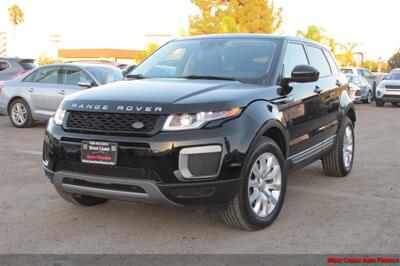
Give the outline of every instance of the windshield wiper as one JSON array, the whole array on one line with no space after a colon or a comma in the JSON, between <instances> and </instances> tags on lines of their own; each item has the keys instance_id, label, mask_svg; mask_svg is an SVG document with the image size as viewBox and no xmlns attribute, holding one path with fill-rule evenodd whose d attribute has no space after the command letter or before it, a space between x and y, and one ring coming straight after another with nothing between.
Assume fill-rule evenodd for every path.
<instances>
[{"instance_id":1,"label":"windshield wiper","mask_svg":"<svg viewBox=\"0 0 400 266\"><path fill-rule=\"evenodd\" d=\"M235 81L239 81L238 79L231 77L216 76L202 75L187 75L189 76L184 76L180 78L191 79L198 79L215 80L224 80Z\"/></svg>"},{"instance_id":2,"label":"windshield wiper","mask_svg":"<svg viewBox=\"0 0 400 266\"><path fill-rule=\"evenodd\" d=\"M126 77L128 79L143 79L147 78L142 74L140 73L138 74L127 74Z\"/></svg>"}]
</instances>

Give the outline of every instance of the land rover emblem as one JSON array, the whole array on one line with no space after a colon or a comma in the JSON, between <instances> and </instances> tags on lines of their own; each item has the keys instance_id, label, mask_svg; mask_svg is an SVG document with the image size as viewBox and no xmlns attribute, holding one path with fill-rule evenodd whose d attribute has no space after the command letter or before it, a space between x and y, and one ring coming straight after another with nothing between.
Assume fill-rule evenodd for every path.
<instances>
[{"instance_id":1,"label":"land rover emblem","mask_svg":"<svg viewBox=\"0 0 400 266\"><path fill-rule=\"evenodd\" d=\"M142 122L138 121L132 123L132 127L135 129L140 129L144 127L144 124Z\"/></svg>"}]
</instances>

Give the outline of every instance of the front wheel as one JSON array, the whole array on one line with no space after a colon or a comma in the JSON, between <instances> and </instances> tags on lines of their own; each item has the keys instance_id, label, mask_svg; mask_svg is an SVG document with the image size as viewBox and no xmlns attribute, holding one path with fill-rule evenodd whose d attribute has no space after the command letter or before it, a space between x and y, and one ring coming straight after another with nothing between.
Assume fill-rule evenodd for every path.
<instances>
[{"instance_id":1,"label":"front wheel","mask_svg":"<svg viewBox=\"0 0 400 266\"><path fill-rule=\"evenodd\" d=\"M364 99L364 103L369 104L372 102L373 96L371 91L368 91L367 97L365 101Z\"/></svg>"},{"instance_id":2,"label":"front wheel","mask_svg":"<svg viewBox=\"0 0 400 266\"><path fill-rule=\"evenodd\" d=\"M262 229L270 225L277 217L283 205L286 189L286 175L284 165L284 157L279 147L276 142L269 138L264 137L252 148L243 170L244 179L240 190L236 196L228 203L222 213L222 217L227 224L247 230L257 230Z\"/></svg>"},{"instance_id":3,"label":"front wheel","mask_svg":"<svg viewBox=\"0 0 400 266\"><path fill-rule=\"evenodd\" d=\"M341 127L337 136L336 142L331 150L322 160L323 168L326 175L330 176L339 177L343 177L348 175L351 171L353 165L354 153L354 134L353 123L348 117L344 117Z\"/></svg>"}]
</instances>

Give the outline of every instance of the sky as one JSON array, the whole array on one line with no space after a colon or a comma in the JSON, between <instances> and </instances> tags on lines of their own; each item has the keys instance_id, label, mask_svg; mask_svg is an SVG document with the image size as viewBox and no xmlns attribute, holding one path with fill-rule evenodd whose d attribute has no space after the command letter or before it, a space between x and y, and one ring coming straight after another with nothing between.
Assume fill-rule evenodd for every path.
<instances>
[{"instance_id":1,"label":"sky","mask_svg":"<svg viewBox=\"0 0 400 266\"><path fill-rule=\"evenodd\" d=\"M7 30L9 38L9 50L18 55L35 58L42 53L51 53L54 49L54 45L49 44L49 34L54 33L60 34L59 48L103 48L144 49L151 38L144 35L167 35L178 36L181 29L188 29L188 16L198 14L198 9L188 0L67 0L0 0L0 31ZM305 30L307 26L313 24L323 27L329 36L334 38L338 42L353 42L360 43L358 50L366 53L366 57L375 60L381 57L386 60L400 47L400 0L337 0L333 1L325 0L275 0L275 6L283 8L283 24L278 33L294 36L299 29ZM16 2L25 12L25 22L17 27L15 43L12 39L13 31L8 19L7 7Z\"/></svg>"}]
</instances>

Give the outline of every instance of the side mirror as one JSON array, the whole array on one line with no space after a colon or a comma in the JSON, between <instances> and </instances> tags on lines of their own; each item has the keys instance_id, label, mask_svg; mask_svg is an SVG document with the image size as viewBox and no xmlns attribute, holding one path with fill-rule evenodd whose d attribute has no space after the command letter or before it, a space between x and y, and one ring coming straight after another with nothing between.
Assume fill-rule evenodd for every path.
<instances>
[{"instance_id":1,"label":"side mirror","mask_svg":"<svg viewBox=\"0 0 400 266\"><path fill-rule=\"evenodd\" d=\"M81 87L89 88L93 86L92 85L90 82L79 82L77 85Z\"/></svg>"},{"instance_id":2,"label":"side mirror","mask_svg":"<svg viewBox=\"0 0 400 266\"><path fill-rule=\"evenodd\" d=\"M284 78L283 77L281 87L282 85L283 93L285 94L289 93L292 89L289 85L289 83L294 82L301 83L314 82L318 80L319 78L319 71L315 68L309 65L298 65L293 68L290 78Z\"/></svg>"},{"instance_id":3,"label":"side mirror","mask_svg":"<svg viewBox=\"0 0 400 266\"><path fill-rule=\"evenodd\" d=\"M319 78L319 71L315 68L313 66L305 65L296 65L292 71L291 75L290 82L297 82L301 83L314 82L318 80Z\"/></svg>"}]
</instances>

